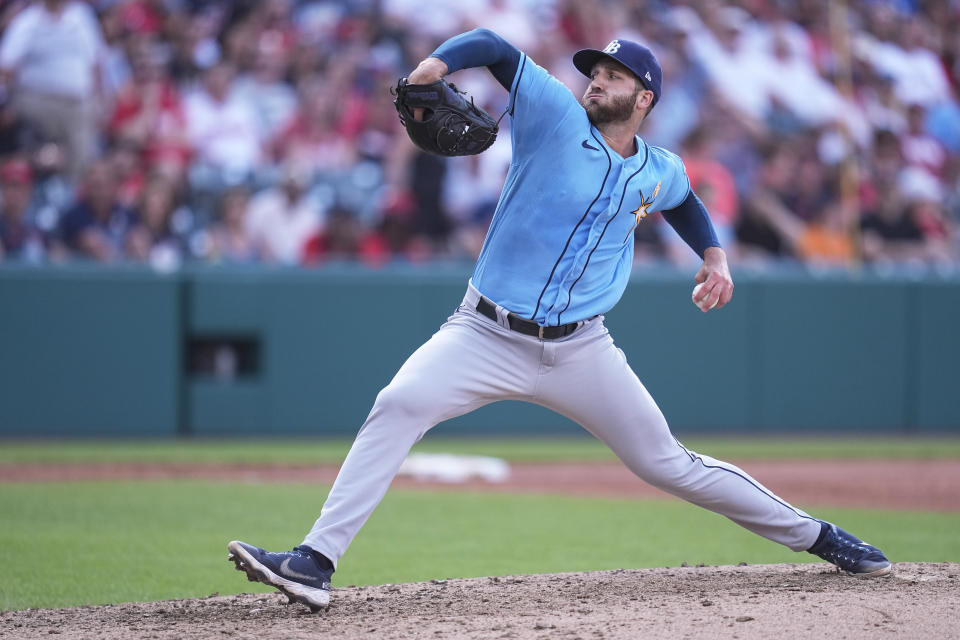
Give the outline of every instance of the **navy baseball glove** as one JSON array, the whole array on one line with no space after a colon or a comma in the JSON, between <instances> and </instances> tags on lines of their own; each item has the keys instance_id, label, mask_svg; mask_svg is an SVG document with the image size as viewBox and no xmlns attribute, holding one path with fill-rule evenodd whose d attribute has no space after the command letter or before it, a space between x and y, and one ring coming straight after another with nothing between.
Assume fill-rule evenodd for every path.
<instances>
[{"instance_id":1,"label":"navy baseball glove","mask_svg":"<svg viewBox=\"0 0 960 640\"><path fill-rule=\"evenodd\" d=\"M455 86L442 80L429 84L410 84L403 77L392 92L395 97L394 104L404 127L415 145L426 152L446 156L476 155L490 147L496 139L499 124L490 115L474 104L472 97L468 100L466 94L457 90ZM420 122L414 119L413 112L414 108L424 108L423 118Z\"/></svg>"}]
</instances>

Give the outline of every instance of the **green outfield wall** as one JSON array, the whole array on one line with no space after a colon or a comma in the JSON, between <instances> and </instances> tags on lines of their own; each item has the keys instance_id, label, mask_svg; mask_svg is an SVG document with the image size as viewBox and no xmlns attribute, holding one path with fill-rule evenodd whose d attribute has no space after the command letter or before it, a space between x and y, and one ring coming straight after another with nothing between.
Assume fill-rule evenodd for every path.
<instances>
[{"instance_id":1,"label":"green outfield wall","mask_svg":"<svg viewBox=\"0 0 960 640\"><path fill-rule=\"evenodd\" d=\"M41 268L0 266L0 436L343 435L357 431L380 388L388 382L405 357L430 336L461 301L470 265L436 265L377 270L346 266L312 270L197 268L164 275L138 268L80 266ZM637 271L621 303L607 317L608 328L677 431L714 433L855 432L915 433L933 431L960 432L960 275L813 274L795 271L736 273L735 301L722 311L701 314L690 302L691 274L659 269ZM490 406L441 426L447 433L576 433L578 427L540 407L510 401Z\"/></svg>"}]
</instances>

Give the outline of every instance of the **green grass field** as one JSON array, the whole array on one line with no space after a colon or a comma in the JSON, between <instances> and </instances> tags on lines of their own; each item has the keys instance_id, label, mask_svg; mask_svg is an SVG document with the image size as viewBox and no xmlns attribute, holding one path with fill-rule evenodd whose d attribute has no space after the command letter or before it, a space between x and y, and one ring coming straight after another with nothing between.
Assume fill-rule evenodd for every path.
<instances>
[{"instance_id":1,"label":"green grass field","mask_svg":"<svg viewBox=\"0 0 960 640\"><path fill-rule=\"evenodd\" d=\"M1 610L190 597L269 590L248 581L226 561L226 543L234 537L277 550L298 544L319 512L328 486L171 481L166 482L0 483L0 556L5 572L0 584ZM817 560L806 554L795 554L743 530L723 518L679 502L400 490L390 492L343 558L334 585L397 583L435 578L629 568L706 564L801 562ZM215 442L141 443L85 442L75 443L0 442L0 462L174 461L303 463L340 460L348 445L344 442L300 441L262 442L227 445ZM868 538L898 561L960 561L960 514L903 513L878 510L816 509L816 513ZM852 450L873 452L872 457L960 458L959 440L818 441L814 440L690 441L689 445L716 456L734 458L849 457ZM610 457L603 448L586 439L551 441L428 440L419 450L499 455L511 460L600 459ZM817 505L798 505L812 511Z\"/></svg>"}]
</instances>

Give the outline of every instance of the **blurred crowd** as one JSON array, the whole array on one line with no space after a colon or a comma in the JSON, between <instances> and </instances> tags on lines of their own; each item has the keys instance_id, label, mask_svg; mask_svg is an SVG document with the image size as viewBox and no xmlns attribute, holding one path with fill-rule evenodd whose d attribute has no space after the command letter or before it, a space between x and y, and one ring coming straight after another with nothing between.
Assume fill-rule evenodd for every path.
<instances>
[{"instance_id":1,"label":"blurred crowd","mask_svg":"<svg viewBox=\"0 0 960 640\"><path fill-rule=\"evenodd\" d=\"M895 263L946 266L960 265L960 3L955 0L743 0L726 4L704 0L462 0L6 0L0 11L0 260L39 263L83 259L101 262L144 262L166 270L187 263L318 265L346 259L372 264L476 258L510 164L509 125L491 149L477 157L445 159L421 153L405 137L389 89L446 38L474 27L492 28L581 95L587 83L570 62L572 52L620 37L642 41L656 52L664 69L664 94L640 133L645 139L681 154L694 188L707 205L724 245L736 262L788 261L834 267ZM658 216L649 216L636 232L636 260L687 263L696 258ZM507 94L484 70L465 70L450 77L496 117L504 111Z\"/></svg>"}]
</instances>

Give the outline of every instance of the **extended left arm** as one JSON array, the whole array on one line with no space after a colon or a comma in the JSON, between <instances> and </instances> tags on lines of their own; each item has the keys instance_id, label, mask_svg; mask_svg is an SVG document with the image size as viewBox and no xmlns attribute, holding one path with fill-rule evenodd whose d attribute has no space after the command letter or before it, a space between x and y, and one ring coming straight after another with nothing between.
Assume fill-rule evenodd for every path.
<instances>
[{"instance_id":1,"label":"extended left arm","mask_svg":"<svg viewBox=\"0 0 960 640\"><path fill-rule=\"evenodd\" d=\"M683 202L675 208L663 211L664 218L684 241L704 260L695 277L696 282L705 285L698 291L694 302L704 310L722 307L730 301L734 287L727 263L726 257L702 201L691 190Z\"/></svg>"}]
</instances>

